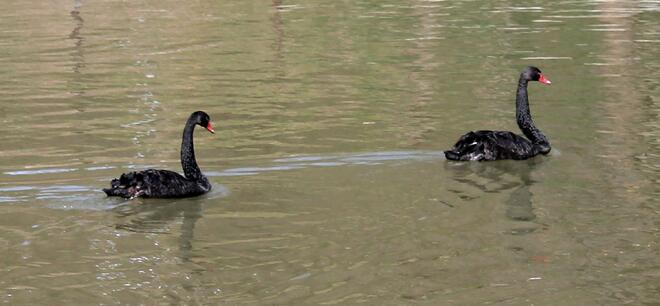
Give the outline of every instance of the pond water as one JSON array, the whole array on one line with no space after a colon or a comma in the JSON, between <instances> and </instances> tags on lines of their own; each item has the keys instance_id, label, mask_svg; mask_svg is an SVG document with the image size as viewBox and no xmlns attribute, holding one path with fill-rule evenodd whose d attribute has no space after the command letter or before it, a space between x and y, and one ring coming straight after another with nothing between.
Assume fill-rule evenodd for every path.
<instances>
[{"instance_id":1,"label":"pond water","mask_svg":"<svg viewBox=\"0 0 660 306\"><path fill-rule=\"evenodd\" d=\"M332 1L83 1L8 1L0 13L0 243L1 254L0 301L10 304L160 304L399 305L508 304L521 305L660 304L660 73L660 1L634 1ZM531 109L536 122L553 144L553 153L530 160L477 163L448 162L442 155L465 132L479 128L516 131L514 101L517 76L526 65L537 65L554 85L530 84ZM197 129L195 140L198 162L215 187L211 193L197 198L170 200L125 200L108 198L99 190L124 171L154 167L179 171L180 132L189 113L198 110L208 111L216 127L216 135Z\"/></svg>"}]
</instances>

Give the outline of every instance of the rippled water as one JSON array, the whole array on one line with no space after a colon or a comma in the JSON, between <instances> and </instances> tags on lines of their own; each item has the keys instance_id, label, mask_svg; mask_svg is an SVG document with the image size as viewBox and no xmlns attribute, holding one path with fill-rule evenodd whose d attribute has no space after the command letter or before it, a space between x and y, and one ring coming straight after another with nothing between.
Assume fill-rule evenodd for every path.
<instances>
[{"instance_id":1,"label":"rippled water","mask_svg":"<svg viewBox=\"0 0 660 306\"><path fill-rule=\"evenodd\" d=\"M5 3L0 15L0 248L4 250L0 281L0 301L10 304L131 304L156 303L171 304L391 305L504 304L527 305L660 304L660 189L659 84L660 2L656 1L383 1L61 1ZM517 130L513 102L517 74L526 65L538 65L553 82L552 86L529 85L533 117L553 143L553 154L527 161L454 164L441 155L464 132L477 129ZM128 201L108 198L99 190L124 171L154 167L180 171L178 153L183 122L194 110L206 110L217 127L215 136L199 130L194 137L199 163L214 185L212 193L193 199Z\"/></svg>"}]
</instances>

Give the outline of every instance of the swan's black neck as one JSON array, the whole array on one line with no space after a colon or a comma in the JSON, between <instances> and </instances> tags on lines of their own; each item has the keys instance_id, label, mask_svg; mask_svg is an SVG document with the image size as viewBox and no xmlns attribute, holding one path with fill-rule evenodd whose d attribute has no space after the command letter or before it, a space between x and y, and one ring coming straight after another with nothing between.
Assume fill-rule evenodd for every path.
<instances>
[{"instance_id":1,"label":"swan's black neck","mask_svg":"<svg viewBox=\"0 0 660 306\"><path fill-rule=\"evenodd\" d=\"M193 180L198 180L203 177L200 169L196 161L194 150L193 139L193 134L196 123L194 117L190 117L187 122L184 129L182 142L181 149L181 162L183 171L186 178Z\"/></svg>"},{"instance_id":2,"label":"swan's black neck","mask_svg":"<svg viewBox=\"0 0 660 306\"><path fill-rule=\"evenodd\" d=\"M549 147L549 142L547 138L535 125L532 119L530 111L527 90L528 82L522 75L518 84L516 100L516 117L518 126L526 137L531 141L536 144L547 146Z\"/></svg>"}]
</instances>

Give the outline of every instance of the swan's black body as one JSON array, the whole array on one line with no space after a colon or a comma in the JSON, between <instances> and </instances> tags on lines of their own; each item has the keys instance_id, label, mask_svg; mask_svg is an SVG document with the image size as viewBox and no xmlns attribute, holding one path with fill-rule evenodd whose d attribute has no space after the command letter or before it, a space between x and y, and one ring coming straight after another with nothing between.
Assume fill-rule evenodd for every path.
<instances>
[{"instance_id":1,"label":"swan's black body","mask_svg":"<svg viewBox=\"0 0 660 306\"><path fill-rule=\"evenodd\" d=\"M521 160L530 158L540 154L548 154L551 149L548 139L535 125L531 117L527 92L528 81L539 81L545 84L550 84L550 81L546 79L537 67L526 67L521 74L517 88L516 107L516 117L519 128L527 138L517 135L512 132L483 130L473 132L469 132L461 137L452 149L444 152L447 159L452 160L467 161L471 160L478 161L485 161L507 159Z\"/></svg>"},{"instance_id":2,"label":"swan's black body","mask_svg":"<svg viewBox=\"0 0 660 306\"><path fill-rule=\"evenodd\" d=\"M191 114L186 123L183 133L183 138L181 148L181 162L185 177L173 171L150 169L142 171L123 173L119 179L113 179L111 182L111 188L102 189L109 196L117 196L127 198L143 197L148 198L165 198L188 197L200 195L205 193L211 190L211 185L207 178L203 175L196 162L193 143L193 133L195 125L201 125L211 132L214 132L207 113L200 111Z\"/></svg>"}]
</instances>

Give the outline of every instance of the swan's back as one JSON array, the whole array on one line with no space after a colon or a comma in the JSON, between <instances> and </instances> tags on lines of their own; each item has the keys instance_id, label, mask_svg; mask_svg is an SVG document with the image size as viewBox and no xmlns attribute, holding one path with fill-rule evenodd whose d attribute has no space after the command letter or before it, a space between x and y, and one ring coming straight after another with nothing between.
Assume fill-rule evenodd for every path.
<instances>
[{"instance_id":1,"label":"swan's back","mask_svg":"<svg viewBox=\"0 0 660 306\"><path fill-rule=\"evenodd\" d=\"M525 138L508 131L501 131L479 130L481 131L469 132L460 138L451 150L445 151L446 158L452 160L467 161L471 160L476 161L486 161L502 159L511 159L520 160L529 158L538 154L538 148Z\"/></svg>"},{"instance_id":2,"label":"swan's back","mask_svg":"<svg viewBox=\"0 0 660 306\"><path fill-rule=\"evenodd\" d=\"M165 170L148 169L143 171L124 173L118 180L116 179L111 182L112 188L104 189L104 192L109 196L119 196L127 198L144 197L170 198L195 196L203 194L207 192L211 189L211 185L205 177L197 180L191 180L173 171Z\"/></svg>"}]
</instances>

